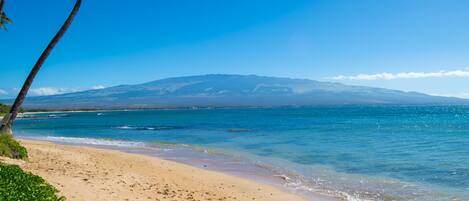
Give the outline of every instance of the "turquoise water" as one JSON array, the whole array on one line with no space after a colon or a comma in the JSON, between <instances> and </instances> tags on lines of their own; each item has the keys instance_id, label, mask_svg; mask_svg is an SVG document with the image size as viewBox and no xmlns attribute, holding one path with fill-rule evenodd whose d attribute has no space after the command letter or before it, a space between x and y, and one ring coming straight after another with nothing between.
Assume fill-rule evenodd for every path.
<instances>
[{"instance_id":1,"label":"turquoise water","mask_svg":"<svg viewBox=\"0 0 469 201\"><path fill-rule=\"evenodd\" d=\"M189 145L239 155L275 173L287 176L285 186L304 192L311 191L334 195L347 200L469 200L469 106L340 106L332 107L249 109L221 109L163 110L96 112L40 114L35 114L33 118L19 119L15 126L15 131L19 136L59 140L81 143L102 144L106 143L125 146L159 146L161 142Z\"/></svg>"}]
</instances>

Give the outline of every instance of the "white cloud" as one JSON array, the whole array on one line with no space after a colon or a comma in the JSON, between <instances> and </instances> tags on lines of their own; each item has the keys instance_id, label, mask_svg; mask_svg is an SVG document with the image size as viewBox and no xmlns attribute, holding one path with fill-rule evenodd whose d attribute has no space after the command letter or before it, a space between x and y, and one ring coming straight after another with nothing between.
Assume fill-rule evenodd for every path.
<instances>
[{"instance_id":1,"label":"white cloud","mask_svg":"<svg viewBox=\"0 0 469 201\"><path fill-rule=\"evenodd\" d=\"M102 89L107 88L105 86L101 85L96 85L98 86L94 86L90 89L97 90L98 89Z\"/></svg>"},{"instance_id":2,"label":"white cloud","mask_svg":"<svg viewBox=\"0 0 469 201\"><path fill-rule=\"evenodd\" d=\"M8 95L8 92L4 90L0 89L0 96L3 95Z\"/></svg>"},{"instance_id":3,"label":"white cloud","mask_svg":"<svg viewBox=\"0 0 469 201\"><path fill-rule=\"evenodd\" d=\"M34 96L40 96L55 95L69 93L78 92L92 89L93 90L99 89L103 89L106 87L102 85L98 85L88 88L66 88L50 87L46 87L34 88L30 89L29 94L27 95ZM15 89L13 90L19 91L19 89ZM1 91L0 94L1 96Z\"/></svg>"},{"instance_id":4,"label":"white cloud","mask_svg":"<svg viewBox=\"0 0 469 201\"><path fill-rule=\"evenodd\" d=\"M429 95L438 96L453 97L460 98L469 99L469 92L460 92L458 93L448 93L444 94L436 93L432 93Z\"/></svg>"},{"instance_id":5,"label":"white cloud","mask_svg":"<svg viewBox=\"0 0 469 201\"><path fill-rule=\"evenodd\" d=\"M61 94L78 92L88 90L104 89L106 87L102 85L97 85L92 87L86 88L72 88L62 87L64 88L58 87L47 87L31 88L29 91L28 96L39 96L56 95ZM13 88L5 90L1 89L0 90L0 97L5 97L5 96L9 97L10 96L15 95L21 90L18 88Z\"/></svg>"},{"instance_id":6,"label":"white cloud","mask_svg":"<svg viewBox=\"0 0 469 201\"><path fill-rule=\"evenodd\" d=\"M30 90L29 93L31 95L35 96L39 96L54 95L68 93L81 91L77 89L63 88L44 87L40 87L42 88L35 88Z\"/></svg>"},{"instance_id":7,"label":"white cloud","mask_svg":"<svg viewBox=\"0 0 469 201\"><path fill-rule=\"evenodd\" d=\"M469 70L456 70L452 71L448 71L428 72L411 72L391 73L387 73L387 72L375 74L361 74L350 76L340 75L338 76L332 77L329 79L340 80L368 80L366 81L373 80L383 80L406 79L429 78L453 77L469 77Z\"/></svg>"}]
</instances>

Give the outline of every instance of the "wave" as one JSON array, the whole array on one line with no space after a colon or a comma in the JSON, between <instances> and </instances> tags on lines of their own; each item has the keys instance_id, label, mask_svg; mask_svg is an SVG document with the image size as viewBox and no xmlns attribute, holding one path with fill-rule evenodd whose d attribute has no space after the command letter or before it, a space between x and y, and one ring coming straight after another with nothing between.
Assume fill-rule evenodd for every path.
<instances>
[{"instance_id":1,"label":"wave","mask_svg":"<svg viewBox=\"0 0 469 201\"><path fill-rule=\"evenodd\" d=\"M133 126L126 125L122 126L115 127L116 129L127 130L153 130L157 131L162 130L166 130L181 129L185 127L177 126Z\"/></svg>"},{"instance_id":2,"label":"wave","mask_svg":"<svg viewBox=\"0 0 469 201\"><path fill-rule=\"evenodd\" d=\"M71 115L67 114L50 114L46 115L40 114L24 114L17 116L22 119L53 119L65 117L69 117Z\"/></svg>"},{"instance_id":3,"label":"wave","mask_svg":"<svg viewBox=\"0 0 469 201\"><path fill-rule=\"evenodd\" d=\"M68 137L44 136L46 137L26 137L32 139L43 140L61 143L74 144L94 145L103 146L107 146L126 147L145 147L145 142L129 141L114 140L102 139L90 138Z\"/></svg>"},{"instance_id":4,"label":"wave","mask_svg":"<svg viewBox=\"0 0 469 201\"><path fill-rule=\"evenodd\" d=\"M323 195L334 200L359 201L387 201L385 200L405 201L467 201L467 192L456 191L439 186L433 186L422 183L415 183L387 177L375 175L352 174L337 171L330 167L321 165L307 165L293 164L287 161L276 159L267 159L255 156L256 160L254 162L257 166L268 170L274 174L272 176L282 181L284 186L303 194Z\"/></svg>"},{"instance_id":5,"label":"wave","mask_svg":"<svg viewBox=\"0 0 469 201\"><path fill-rule=\"evenodd\" d=\"M48 115L47 116L47 117L52 118L58 118L71 116L68 114L50 114Z\"/></svg>"}]
</instances>

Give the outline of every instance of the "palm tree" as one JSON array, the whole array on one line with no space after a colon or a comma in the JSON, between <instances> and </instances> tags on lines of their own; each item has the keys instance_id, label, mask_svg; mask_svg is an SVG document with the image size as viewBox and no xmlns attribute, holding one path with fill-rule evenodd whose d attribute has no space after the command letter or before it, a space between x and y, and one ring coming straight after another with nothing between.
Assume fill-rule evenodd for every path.
<instances>
[{"instance_id":1,"label":"palm tree","mask_svg":"<svg viewBox=\"0 0 469 201\"><path fill-rule=\"evenodd\" d=\"M39 58L29 74L13 104L9 113L5 115L0 128L0 132L10 134L12 134L12 124L16 118L22 104L30 88L35 77L55 46L59 41L67 30L71 24L77 13L79 9L81 4L81 0L77 0L72 11L62 26L48 45ZM2 5L0 5L0 9L3 8L4 0L0 0Z\"/></svg>"},{"instance_id":2,"label":"palm tree","mask_svg":"<svg viewBox=\"0 0 469 201\"><path fill-rule=\"evenodd\" d=\"M0 28L2 28L6 30L5 24L10 23L11 23L11 21L7 16L3 10L3 8L5 0L0 0Z\"/></svg>"}]
</instances>

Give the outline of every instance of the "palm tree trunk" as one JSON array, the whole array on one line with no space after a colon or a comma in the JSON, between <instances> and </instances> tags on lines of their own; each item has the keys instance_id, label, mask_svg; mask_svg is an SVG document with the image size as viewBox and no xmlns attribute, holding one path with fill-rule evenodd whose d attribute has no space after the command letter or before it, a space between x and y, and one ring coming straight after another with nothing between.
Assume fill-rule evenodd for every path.
<instances>
[{"instance_id":1,"label":"palm tree trunk","mask_svg":"<svg viewBox=\"0 0 469 201\"><path fill-rule=\"evenodd\" d=\"M67 30L71 24L79 9L81 4L81 0L77 0L73 9L68 17L60 29L48 45L39 58L28 76L21 89L15 101L10 110L9 114L6 114L3 120L0 128L0 132L3 132L8 134L12 134L12 124L16 118L22 104L30 88L35 77L55 46Z\"/></svg>"},{"instance_id":2,"label":"palm tree trunk","mask_svg":"<svg viewBox=\"0 0 469 201\"><path fill-rule=\"evenodd\" d=\"M2 25L3 21L2 23L3 13L3 8L6 0L0 0L0 26L2 26Z\"/></svg>"},{"instance_id":3,"label":"palm tree trunk","mask_svg":"<svg viewBox=\"0 0 469 201\"><path fill-rule=\"evenodd\" d=\"M4 2L5 0L0 0L0 18L3 12L3 10Z\"/></svg>"}]
</instances>

